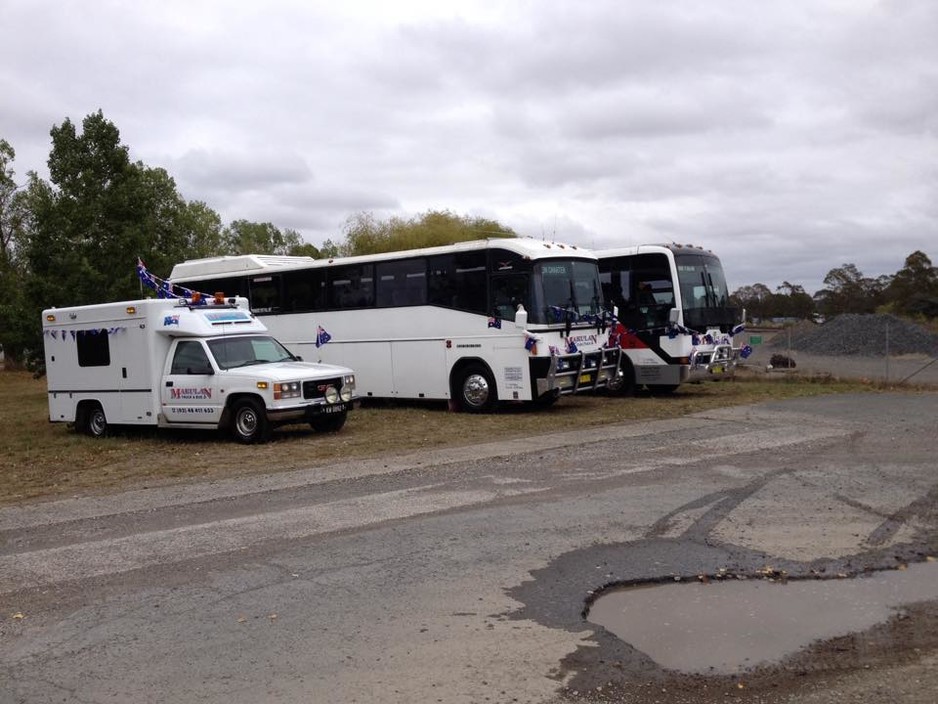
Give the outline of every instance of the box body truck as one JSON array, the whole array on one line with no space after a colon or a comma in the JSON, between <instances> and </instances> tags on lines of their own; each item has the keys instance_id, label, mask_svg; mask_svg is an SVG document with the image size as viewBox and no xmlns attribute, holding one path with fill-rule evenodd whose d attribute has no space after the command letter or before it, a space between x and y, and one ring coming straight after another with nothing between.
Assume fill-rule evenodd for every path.
<instances>
[{"instance_id":1,"label":"box body truck","mask_svg":"<svg viewBox=\"0 0 938 704\"><path fill-rule=\"evenodd\" d=\"M73 424L78 431L94 437L105 435L110 425L149 425L158 427L227 430L241 443L265 442L274 426L305 421L318 431L336 431L343 426L355 396L355 376L348 367L303 362L267 333L266 327L252 315L244 298L203 300L151 299L51 309L43 311L43 329L50 421Z\"/></svg>"}]
</instances>

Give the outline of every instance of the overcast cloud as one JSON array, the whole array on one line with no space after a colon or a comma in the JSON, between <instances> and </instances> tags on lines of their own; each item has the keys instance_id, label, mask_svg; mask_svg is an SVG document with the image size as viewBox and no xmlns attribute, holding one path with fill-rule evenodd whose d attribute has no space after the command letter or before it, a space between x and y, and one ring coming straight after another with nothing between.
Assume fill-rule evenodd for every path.
<instances>
[{"instance_id":1,"label":"overcast cloud","mask_svg":"<svg viewBox=\"0 0 938 704\"><path fill-rule=\"evenodd\" d=\"M238 0L1 0L0 5L0 135L15 147L17 176L46 169L51 127L69 118L77 124L99 108L118 128L134 159L169 171L186 200L203 200L227 221L244 218L296 229L312 244L341 239L342 223L358 212L409 217L432 208L493 218L523 234L598 248L674 240L710 248L724 260L731 289L760 281L773 289L785 279L814 293L829 269L852 262L867 276L893 274L914 249L938 260L938 7L934 0L795 0L790 2L597 0L394 0L242 2Z\"/></svg>"}]
</instances>

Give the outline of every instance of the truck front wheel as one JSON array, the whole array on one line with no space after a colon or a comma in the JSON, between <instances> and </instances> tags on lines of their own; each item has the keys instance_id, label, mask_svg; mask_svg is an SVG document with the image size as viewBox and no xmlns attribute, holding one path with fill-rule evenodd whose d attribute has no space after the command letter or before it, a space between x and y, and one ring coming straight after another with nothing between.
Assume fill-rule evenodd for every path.
<instances>
[{"instance_id":1,"label":"truck front wheel","mask_svg":"<svg viewBox=\"0 0 938 704\"><path fill-rule=\"evenodd\" d=\"M231 428L234 439L243 444L261 443L269 440L270 428L263 407L256 401L249 399L244 399L235 402L232 411L232 417Z\"/></svg>"}]
</instances>

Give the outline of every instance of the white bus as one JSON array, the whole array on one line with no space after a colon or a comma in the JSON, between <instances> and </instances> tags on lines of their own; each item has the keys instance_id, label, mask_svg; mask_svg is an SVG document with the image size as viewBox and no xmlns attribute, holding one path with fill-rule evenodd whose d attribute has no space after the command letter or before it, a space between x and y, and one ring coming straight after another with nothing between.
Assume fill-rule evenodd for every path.
<instances>
[{"instance_id":1,"label":"white bus","mask_svg":"<svg viewBox=\"0 0 938 704\"><path fill-rule=\"evenodd\" d=\"M618 309L618 323L611 330L610 343L623 349L622 372L609 386L610 390L628 393L643 385L652 391L674 391L681 383L723 378L733 375L740 356L745 357L752 351L749 347L734 345L734 339L744 328L739 311L728 303L728 291L721 261L713 253L694 246L670 245L645 245L598 251L600 274L605 301Z\"/></svg>"},{"instance_id":2,"label":"white bus","mask_svg":"<svg viewBox=\"0 0 938 704\"><path fill-rule=\"evenodd\" d=\"M490 411L500 400L551 404L560 395L601 388L618 373L620 351L609 347L596 256L573 246L527 239L494 239L459 243L448 246L353 257L321 259L302 257L247 255L190 260L175 266L169 279L177 294L183 295L189 290L245 296L273 335L307 359L344 365L355 369L358 398L444 399L465 412Z\"/></svg>"}]
</instances>

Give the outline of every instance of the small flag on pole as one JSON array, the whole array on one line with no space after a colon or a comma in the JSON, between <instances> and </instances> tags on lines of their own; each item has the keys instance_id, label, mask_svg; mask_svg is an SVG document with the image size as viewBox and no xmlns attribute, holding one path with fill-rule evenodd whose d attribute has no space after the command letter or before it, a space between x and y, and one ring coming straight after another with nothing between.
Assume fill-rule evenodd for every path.
<instances>
[{"instance_id":1,"label":"small flag on pole","mask_svg":"<svg viewBox=\"0 0 938 704\"><path fill-rule=\"evenodd\" d=\"M317 326L317 330L316 341L315 343L317 348L321 347L327 343L331 340L331 335L327 332L326 332L322 326Z\"/></svg>"}]
</instances>

